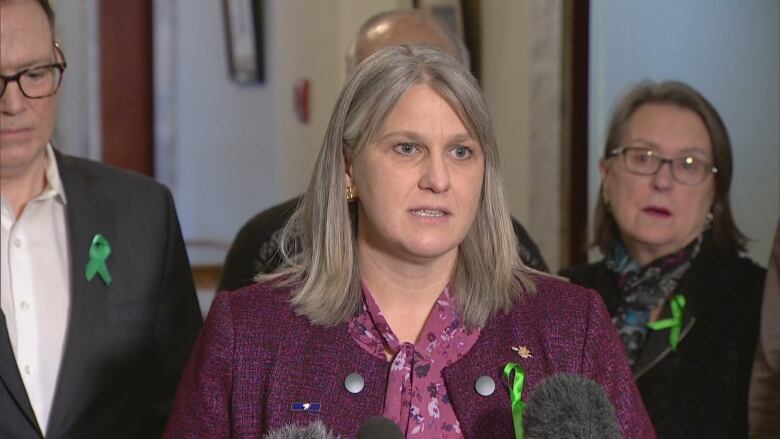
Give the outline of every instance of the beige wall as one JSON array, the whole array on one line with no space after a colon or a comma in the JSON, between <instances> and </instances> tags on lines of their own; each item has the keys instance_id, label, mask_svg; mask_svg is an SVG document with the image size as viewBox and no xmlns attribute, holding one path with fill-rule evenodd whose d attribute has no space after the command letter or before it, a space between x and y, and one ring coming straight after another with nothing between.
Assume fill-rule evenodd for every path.
<instances>
[{"instance_id":1,"label":"beige wall","mask_svg":"<svg viewBox=\"0 0 780 439\"><path fill-rule=\"evenodd\" d=\"M482 83L484 92L492 113L501 152L506 191L512 213L529 231L552 270L561 269L562 229L561 167L562 57L562 5L561 1L535 0L522 1L504 0L481 2L482 54Z\"/></svg>"},{"instance_id":2,"label":"beige wall","mask_svg":"<svg viewBox=\"0 0 780 439\"><path fill-rule=\"evenodd\" d=\"M275 128L278 133L277 142L285 148L278 150L277 163L279 170L279 199L289 198L301 193L305 188L322 141L332 110L345 77L345 53L358 27L369 17L381 11L411 6L411 0L312 0L308 1L277 1L269 8L272 15L269 20L273 34L277 42L271 64L276 81L273 86L275 97ZM310 79L310 121L306 124L299 123L294 111L293 94L295 83L303 79Z\"/></svg>"},{"instance_id":3,"label":"beige wall","mask_svg":"<svg viewBox=\"0 0 780 439\"><path fill-rule=\"evenodd\" d=\"M530 3L525 1L497 0L482 3L481 19L482 35L482 87L492 113L503 162L504 177L510 206L513 214L524 223L529 216L529 204L530 134L530 51L528 32L530 14L529 7Z\"/></svg>"},{"instance_id":4,"label":"beige wall","mask_svg":"<svg viewBox=\"0 0 780 439\"><path fill-rule=\"evenodd\" d=\"M100 159L100 126L99 51L98 38L99 30L97 0L70 0L62 2L52 2L56 15L56 38L60 43L67 58L68 66L57 99L58 112L55 126L54 141L58 148L68 153L95 159Z\"/></svg>"}]
</instances>

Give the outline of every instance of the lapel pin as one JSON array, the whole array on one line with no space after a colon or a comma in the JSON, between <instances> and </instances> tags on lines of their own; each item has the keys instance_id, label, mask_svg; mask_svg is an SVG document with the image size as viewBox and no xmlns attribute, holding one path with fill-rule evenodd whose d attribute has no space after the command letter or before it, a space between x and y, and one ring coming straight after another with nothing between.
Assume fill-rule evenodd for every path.
<instances>
[{"instance_id":1,"label":"lapel pin","mask_svg":"<svg viewBox=\"0 0 780 439\"><path fill-rule=\"evenodd\" d=\"M95 234L89 247L89 260L86 266L85 273L86 281L89 282L98 274L107 287L113 281L107 267L106 262L111 253L111 247L107 239L101 234Z\"/></svg>"},{"instance_id":2,"label":"lapel pin","mask_svg":"<svg viewBox=\"0 0 780 439\"><path fill-rule=\"evenodd\" d=\"M291 410L294 411L317 412L319 412L321 408L321 403L295 402L291 404Z\"/></svg>"},{"instance_id":3,"label":"lapel pin","mask_svg":"<svg viewBox=\"0 0 780 439\"><path fill-rule=\"evenodd\" d=\"M511 349L515 352L522 358L524 359L533 358L533 356L530 351L526 346L512 346Z\"/></svg>"}]
</instances>

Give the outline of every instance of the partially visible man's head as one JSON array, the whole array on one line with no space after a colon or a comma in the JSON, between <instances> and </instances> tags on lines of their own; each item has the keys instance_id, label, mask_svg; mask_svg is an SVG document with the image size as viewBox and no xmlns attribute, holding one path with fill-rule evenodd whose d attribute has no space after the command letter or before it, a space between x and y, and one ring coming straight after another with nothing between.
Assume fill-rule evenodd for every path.
<instances>
[{"instance_id":1,"label":"partially visible man's head","mask_svg":"<svg viewBox=\"0 0 780 439\"><path fill-rule=\"evenodd\" d=\"M0 100L0 160L3 178L10 177L24 172L43 155L44 147L51 137L54 129L55 95L38 99L32 99L24 96L17 81L7 84ZM47 0L0 0L0 75L11 76L24 69L56 62L53 40L53 14Z\"/></svg>"},{"instance_id":2,"label":"partially visible man's head","mask_svg":"<svg viewBox=\"0 0 780 439\"><path fill-rule=\"evenodd\" d=\"M359 63L378 50L388 46L402 44L427 44L437 48L454 58L470 70L470 63L468 51L461 39L444 23L435 17L423 11L412 9L405 9L380 13L370 18L360 28L347 53L346 59L348 72L352 72Z\"/></svg>"}]
</instances>

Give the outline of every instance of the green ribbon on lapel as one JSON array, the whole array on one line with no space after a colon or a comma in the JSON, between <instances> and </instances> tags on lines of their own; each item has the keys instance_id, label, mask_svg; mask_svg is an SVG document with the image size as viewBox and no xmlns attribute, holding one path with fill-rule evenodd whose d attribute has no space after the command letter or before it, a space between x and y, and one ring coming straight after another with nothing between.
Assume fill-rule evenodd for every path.
<instances>
[{"instance_id":1,"label":"green ribbon on lapel","mask_svg":"<svg viewBox=\"0 0 780 439\"><path fill-rule=\"evenodd\" d=\"M106 286L110 285L112 279L107 267L106 261L111 253L111 247L107 239L102 234L96 234L91 243L89 251L89 260L86 266L85 274L87 282L91 282L97 273L100 276Z\"/></svg>"},{"instance_id":2,"label":"green ribbon on lapel","mask_svg":"<svg viewBox=\"0 0 780 439\"><path fill-rule=\"evenodd\" d=\"M672 351L676 351L680 338L683 321L683 316L686 304L686 298L682 295L676 295L672 297L670 302L672 317L665 319L649 323L646 326L652 330L661 330L670 328L669 341Z\"/></svg>"},{"instance_id":3,"label":"green ribbon on lapel","mask_svg":"<svg viewBox=\"0 0 780 439\"><path fill-rule=\"evenodd\" d=\"M521 399L525 375L524 371L521 366L512 362L508 362L504 368L504 373L510 386L510 397L512 412L515 435L516 439L523 439L523 422L522 417L525 404Z\"/></svg>"}]
</instances>

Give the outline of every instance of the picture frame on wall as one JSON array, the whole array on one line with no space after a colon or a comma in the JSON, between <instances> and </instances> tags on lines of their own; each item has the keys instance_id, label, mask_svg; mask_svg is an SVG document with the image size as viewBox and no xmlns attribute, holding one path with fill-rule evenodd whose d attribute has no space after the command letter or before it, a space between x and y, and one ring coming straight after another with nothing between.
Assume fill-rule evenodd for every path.
<instances>
[{"instance_id":1,"label":"picture frame on wall","mask_svg":"<svg viewBox=\"0 0 780 439\"><path fill-rule=\"evenodd\" d=\"M461 0L414 0L414 6L418 9L424 10L437 17L445 23L458 35L464 39L464 24Z\"/></svg>"},{"instance_id":2,"label":"picture frame on wall","mask_svg":"<svg viewBox=\"0 0 780 439\"><path fill-rule=\"evenodd\" d=\"M424 11L434 16L444 23L448 28L464 42L469 54L471 72L479 83L481 76L481 59L480 0L413 0L412 7Z\"/></svg>"},{"instance_id":3,"label":"picture frame on wall","mask_svg":"<svg viewBox=\"0 0 780 439\"><path fill-rule=\"evenodd\" d=\"M264 44L263 31L263 0L223 0L229 69L232 80L241 84L248 84L263 83L265 79Z\"/></svg>"}]
</instances>

